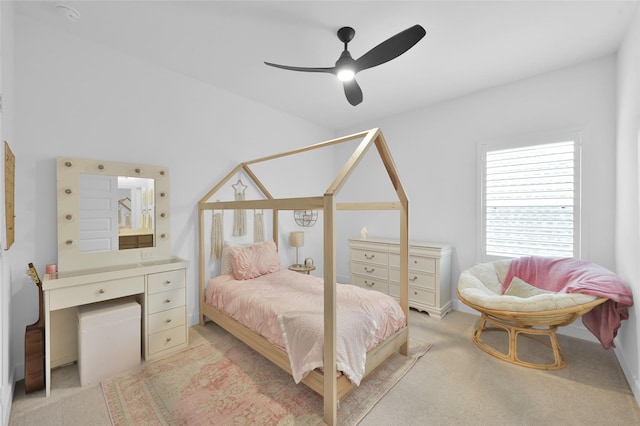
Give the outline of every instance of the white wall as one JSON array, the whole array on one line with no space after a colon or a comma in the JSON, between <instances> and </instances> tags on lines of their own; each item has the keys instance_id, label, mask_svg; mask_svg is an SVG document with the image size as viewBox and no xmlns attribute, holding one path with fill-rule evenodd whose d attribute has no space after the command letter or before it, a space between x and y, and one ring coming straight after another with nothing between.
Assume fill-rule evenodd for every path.
<instances>
[{"instance_id":1,"label":"white wall","mask_svg":"<svg viewBox=\"0 0 640 426\"><path fill-rule=\"evenodd\" d=\"M63 155L168 166L171 174L171 238L173 254L190 260L188 307L191 324L198 320L197 202L238 163L329 139L334 133L304 121L101 46L49 28L24 16L16 16L16 99L14 150L17 158L16 195L16 243L12 251L12 275L11 290L13 309L11 345L18 380L22 377L24 327L37 319L37 298L34 286L23 272L31 260L42 271L45 263L56 263L56 182L55 157ZM325 181L331 167L303 168L305 182ZM271 177L287 185L301 174L289 175L287 169L271 170ZM321 256L321 243L316 244L308 234L303 255ZM333 153L327 152L324 157L316 157L316 161L333 166ZM288 248L288 240L280 241L285 244L284 262L296 254Z\"/></svg>"},{"instance_id":2,"label":"white wall","mask_svg":"<svg viewBox=\"0 0 640 426\"><path fill-rule=\"evenodd\" d=\"M640 9L637 9L618 55L617 147L616 220L615 234L616 240L615 250L617 271L630 287L636 298L636 305L640 291L640 222L640 209L639 205L640 195L639 151L640 137ZM619 332L616 351L628 381L638 402L640 403L640 338L639 340L640 319L635 308L631 308L629 321L624 322Z\"/></svg>"},{"instance_id":3,"label":"white wall","mask_svg":"<svg viewBox=\"0 0 640 426\"><path fill-rule=\"evenodd\" d=\"M3 224L0 233L0 365L0 421L3 425L8 423L14 386L14 378L10 354L11 316L12 305L10 295L10 285L11 279L10 270L12 251L6 251L6 234ZM1 37L0 54L1 75L0 92L2 96L2 111L0 115L0 134L3 141L7 141L13 150L15 147L12 122L13 112L13 69L14 63L13 56L14 52L13 43L13 5L9 2L0 2L0 9L1 20L0 25ZM4 214L5 210L4 196L0 205L0 223L5 224ZM4 193L4 172L2 176L1 193Z\"/></svg>"},{"instance_id":4,"label":"white wall","mask_svg":"<svg viewBox=\"0 0 640 426\"><path fill-rule=\"evenodd\" d=\"M478 225L478 146L494 139L559 129L576 127L583 130L583 177L582 184L583 226L583 258L591 260L611 269L615 268L614 245L616 66L615 57L608 57L483 91L420 110L362 125L340 133L347 133L363 127L381 127L410 200L410 239L450 243L453 247L452 295L455 309L469 310L454 297L459 272L477 263ZM396 236L395 226L389 230L387 216L382 216L377 220L370 220L367 225L370 236ZM353 235L363 224L357 217L344 223L343 233ZM366 178L355 185L363 192L368 190L372 196L377 189L377 184L368 186ZM575 332L586 338L595 339L581 325ZM348 271L348 256L343 256L338 270Z\"/></svg>"}]
</instances>

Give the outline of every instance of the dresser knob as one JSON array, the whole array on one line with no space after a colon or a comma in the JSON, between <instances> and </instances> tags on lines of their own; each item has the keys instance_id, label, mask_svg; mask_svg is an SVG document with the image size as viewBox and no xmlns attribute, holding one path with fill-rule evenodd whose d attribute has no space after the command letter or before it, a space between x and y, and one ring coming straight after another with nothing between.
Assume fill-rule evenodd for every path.
<instances>
[{"instance_id":1,"label":"dresser knob","mask_svg":"<svg viewBox=\"0 0 640 426\"><path fill-rule=\"evenodd\" d=\"M171 303L171 299L167 299L166 298L165 303Z\"/></svg>"},{"instance_id":2,"label":"dresser knob","mask_svg":"<svg viewBox=\"0 0 640 426\"><path fill-rule=\"evenodd\" d=\"M414 295L418 295L417 291L414 291Z\"/></svg>"},{"instance_id":3,"label":"dresser knob","mask_svg":"<svg viewBox=\"0 0 640 426\"><path fill-rule=\"evenodd\" d=\"M171 342L172 338L171 337L167 337L169 338L166 338L166 342L168 343Z\"/></svg>"},{"instance_id":4,"label":"dresser knob","mask_svg":"<svg viewBox=\"0 0 640 426\"><path fill-rule=\"evenodd\" d=\"M171 323L172 321L171 317L170 319L169 317L167 320L166 318L166 323Z\"/></svg>"},{"instance_id":5,"label":"dresser knob","mask_svg":"<svg viewBox=\"0 0 640 426\"><path fill-rule=\"evenodd\" d=\"M415 277L408 279L413 282L414 281L416 281L418 277L417 276L413 276Z\"/></svg>"},{"instance_id":6,"label":"dresser knob","mask_svg":"<svg viewBox=\"0 0 640 426\"><path fill-rule=\"evenodd\" d=\"M167 285L171 284L172 281L170 280L166 280L164 284Z\"/></svg>"},{"instance_id":7,"label":"dresser knob","mask_svg":"<svg viewBox=\"0 0 640 426\"><path fill-rule=\"evenodd\" d=\"M104 294L105 292L105 290L101 288L99 291L100 294Z\"/></svg>"}]
</instances>

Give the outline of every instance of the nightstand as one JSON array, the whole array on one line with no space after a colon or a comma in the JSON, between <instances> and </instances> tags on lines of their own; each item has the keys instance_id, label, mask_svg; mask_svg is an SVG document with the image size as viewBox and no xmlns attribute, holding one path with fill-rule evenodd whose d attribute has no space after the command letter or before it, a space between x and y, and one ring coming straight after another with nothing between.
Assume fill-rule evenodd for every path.
<instances>
[{"instance_id":1,"label":"nightstand","mask_svg":"<svg viewBox=\"0 0 640 426\"><path fill-rule=\"evenodd\" d=\"M305 273L309 276L310 272L316 269L316 267L312 265L311 266L299 265L289 265L288 269L296 272Z\"/></svg>"}]
</instances>

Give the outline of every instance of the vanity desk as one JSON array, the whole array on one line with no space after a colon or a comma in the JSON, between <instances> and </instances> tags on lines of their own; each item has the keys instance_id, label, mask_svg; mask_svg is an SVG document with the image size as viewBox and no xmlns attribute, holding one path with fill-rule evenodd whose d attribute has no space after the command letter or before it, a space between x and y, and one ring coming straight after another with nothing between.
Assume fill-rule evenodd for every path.
<instances>
[{"instance_id":1,"label":"vanity desk","mask_svg":"<svg viewBox=\"0 0 640 426\"><path fill-rule=\"evenodd\" d=\"M45 329L45 384L47 397L51 391L51 369L78 360L78 307L106 301L136 301L141 307L140 331L141 345L141 357L148 360L188 346L188 328L186 302L188 261L171 256L170 222L169 171L166 167L149 165L66 157L57 157L57 186L58 274L46 275L42 281ZM142 241L121 245L121 241L132 235L144 237Z\"/></svg>"},{"instance_id":2,"label":"vanity desk","mask_svg":"<svg viewBox=\"0 0 640 426\"><path fill-rule=\"evenodd\" d=\"M77 360L77 336L75 307L83 305L130 296L136 299L142 309L141 334L142 356L147 360L188 346L188 330L186 314L186 273L188 262L178 258L171 258L166 260L153 261L123 266L102 268L58 274L57 279L45 273L43 281L45 332L45 371L46 395L50 394L51 369Z\"/></svg>"}]
</instances>

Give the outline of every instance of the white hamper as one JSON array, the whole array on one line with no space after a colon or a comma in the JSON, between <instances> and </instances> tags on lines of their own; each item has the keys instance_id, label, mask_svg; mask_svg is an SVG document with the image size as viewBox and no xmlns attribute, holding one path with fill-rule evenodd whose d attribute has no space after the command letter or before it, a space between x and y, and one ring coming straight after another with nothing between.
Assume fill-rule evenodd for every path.
<instances>
[{"instance_id":1,"label":"white hamper","mask_svg":"<svg viewBox=\"0 0 640 426\"><path fill-rule=\"evenodd\" d=\"M111 376L122 373L139 365L141 358L141 307L136 301L117 302L112 301L82 306L78 307L78 367L81 386L91 385Z\"/></svg>"}]
</instances>

